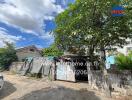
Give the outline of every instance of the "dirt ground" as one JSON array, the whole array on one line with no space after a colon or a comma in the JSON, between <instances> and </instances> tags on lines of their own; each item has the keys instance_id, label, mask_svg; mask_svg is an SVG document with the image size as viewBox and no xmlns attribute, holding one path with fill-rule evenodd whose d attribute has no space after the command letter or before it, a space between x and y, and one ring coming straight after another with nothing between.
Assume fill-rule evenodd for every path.
<instances>
[{"instance_id":1,"label":"dirt ground","mask_svg":"<svg viewBox=\"0 0 132 100\"><path fill-rule=\"evenodd\" d=\"M95 91L96 90L91 90L87 83L75 83L60 81L56 81L52 82L46 79L32 79L27 77L16 75L9 74L9 72L4 72L3 75L4 75L5 83L2 91L0 91L0 100L132 100L131 97L121 97L114 99L116 98L110 98L106 97L103 93Z\"/></svg>"}]
</instances>

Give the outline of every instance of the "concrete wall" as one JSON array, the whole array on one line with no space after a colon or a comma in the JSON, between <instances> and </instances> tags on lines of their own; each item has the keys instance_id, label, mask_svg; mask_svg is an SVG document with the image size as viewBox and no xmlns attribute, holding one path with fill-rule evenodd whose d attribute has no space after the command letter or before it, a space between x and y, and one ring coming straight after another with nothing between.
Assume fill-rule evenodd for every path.
<instances>
[{"instance_id":1,"label":"concrete wall","mask_svg":"<svg viewBox=\"0 0 132 100\"><path fill-rule=\"evenodd\" d=\"M26 58L29 57L41 57L41 56L39 52L33 52L27 51L29 52L17 52L18 60L21 61Z\"/></svg>"},{"instance_id":2,"label":"concrete wall","mask_svg":"<svg viewBox=\"0 0 132 100\"><path fill-rule=\"evenodd\" d=\"M108 71L108 76L106 77L104 76L102 71L89 71L88 74L88 81L92 88L97 89L98 91L98 89L102 90L102 91L106 89L107 85L110 90L111 88L111 92L113 93L117 92L123 95L132 95L132 72L130 71L121 71L123 72L115 71Z\"/></svg>"},{"instance_id":3,"label":"concrete wall","mask_svg":"<svg viewBox=\"0 0 132 100\"><path fill-rule=\"evenodd\" d=\"M10 71L16 73L18 73L23 65L24 65L24 62L13 62L10 67Z\"/></svg>"}]
</instances>

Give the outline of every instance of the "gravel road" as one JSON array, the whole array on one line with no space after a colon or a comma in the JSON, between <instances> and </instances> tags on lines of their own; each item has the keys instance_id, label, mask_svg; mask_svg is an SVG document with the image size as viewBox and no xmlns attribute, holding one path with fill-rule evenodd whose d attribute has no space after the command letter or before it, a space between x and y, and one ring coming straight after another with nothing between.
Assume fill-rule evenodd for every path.
<instances>
[{"instance_id":1,"label":"gravel road","mask_svg":"<svg viewBox=\"0 0 132 100\"><path fill-rule=\"evenodd\" d=\"M5 79L5 83L2 91L0 91L0 100L116 100L111 98L106 98L104 95L99 92L91 90L89 88L87 84L88 83L73 83L69 82L57 81L52 82L47 80L48 79L33 79L22 76L9 74L9 72L4 72L3 74ZM119 99L115 99L118 100L130 100L127 98L121 98Z\"/></svg>"}]
</instances>

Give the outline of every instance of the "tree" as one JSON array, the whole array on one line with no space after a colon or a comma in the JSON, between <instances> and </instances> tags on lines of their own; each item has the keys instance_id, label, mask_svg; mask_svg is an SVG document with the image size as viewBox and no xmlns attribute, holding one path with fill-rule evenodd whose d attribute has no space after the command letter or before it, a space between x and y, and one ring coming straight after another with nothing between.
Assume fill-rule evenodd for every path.
<instances>
[{"instance_id":1,"label":"tree","mask_svg":"<svg viewBox=\"0 0 132 100\"><path fill-rule=\"evenodd\" d=\"M102 1L96 0L76 0L76 2L75 3L70 5L67 9L56 17L56 28L54 32L56 44L61 46L63 50L69 50L70 47L73 46L80 48L82 48L84 46L88 47L88 51L92 61L95 49L100 49L100 50L102 53L101 59L102 65L101 63L103 70L105 67L105 51L110 48L114 46L122 46L127 43L126 40L127 38L131 38L132 36L132 14L131 16L132 10L132 2L128 2L127 6L126 4L125 7L125 15L121 17L113 17L111 14L111 10L113 6L118 5L120 5L125 1L121 0L122 1L116 0L100 0Z\"/></svg>"},{"instance_id":2,"label":"tree","mask_svg":"<svg viewBox=\"0 0 132 100\"><path fill-rule=\"evenodd\" d=\"M42 50L42 55L45 56L60 56L64 53L62 51L57 48L55 44L53 44L48 48L46 48Z\"/></svg>"},{"instance_id":3,"label":"tree","mask_svg":"<svg viewBox=\"0 0 132 100\"><path fill-rule=\"evenodd\" d=\"M8 69L9 66L12 62L17 61L17 57L15 48L14 48L13 44L7 43L6 41L6 46L4 48L0 48L0 66L1 68L0 69Z\"/></svg>"}]
</instances>

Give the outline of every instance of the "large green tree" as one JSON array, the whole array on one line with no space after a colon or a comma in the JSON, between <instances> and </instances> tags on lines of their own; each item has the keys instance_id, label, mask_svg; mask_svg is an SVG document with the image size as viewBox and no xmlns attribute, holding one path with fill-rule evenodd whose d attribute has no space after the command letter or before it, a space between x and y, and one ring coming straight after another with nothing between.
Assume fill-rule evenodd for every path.
<instances>
[{"instance_id":1,"label":"large green tree","mask_svg":"<svg viewBox=\"0 0 132 100\"><path fill-rule=\"evenodd\" d=\"M57 16L55 20L56 22L56 28L54 32L55 37L55 41L57 45L58 45L63 49L68 51L71 47L75 47L80 48L88 47L88 52L92 59L95 49L99 49L102 53L101 56L102 68L105 68L105 51L110 48L114 46L122 46L127 43L126 40L127 38L131 38L132 36L132 14L131 16L132 10L132 2L128 2L127 5L123 5L125 0L76 0L74 4L69 5L69 7L63 12ZM111 13L112 9L113 6L117 6L115 5L122 5L125 7L125 11L124 16L118 17L113 17Z\"/></svg>"},{"instance_id":2,"label":"large green tree","mask_svg":"<svg viewBox=\"0 0 132 100\"><path fill-rule=\"evenodd\" d=\"M10 64L15 61L17 61L17 57L15 48L14 48L13 44L7 43L6 41L6 46L4 48L0 48L0 69L8 69Z\"/></svg>"}]
</instances>

